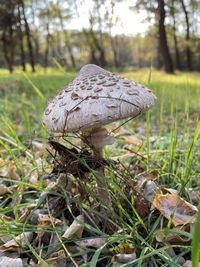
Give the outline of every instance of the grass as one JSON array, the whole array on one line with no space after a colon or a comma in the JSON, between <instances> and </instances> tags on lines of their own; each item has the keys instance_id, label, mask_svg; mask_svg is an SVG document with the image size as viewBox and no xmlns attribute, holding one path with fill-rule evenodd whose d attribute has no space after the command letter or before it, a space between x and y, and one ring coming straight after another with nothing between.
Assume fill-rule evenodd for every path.
<instances>
[{"instance_id":1,"label":"grass","mask_svg":"<svg viewBox=\"0 0 200 267\"><path fill-rule=\"evenodd\" d=\"M48 134L42 123L43 112L48 100L73 79L75 72L64 73L59 70L50 69L45 72L41 70L34 74L23 75L19 70L13 76L2 70L0 76L0 157L6 166L0 168L1 182L8 187L17 185L16 190L1 197L0 210L0 221L1 229L0 244L4 243L1 237L7 235L13 238L22 233L29 232L37 233L38 229L37 224L32 222L35 214L43 209L49 211L49 198L65 200L67 207L59 209L52 215L64 220L64 227L54 227L50 224L40 226L40 231L53 237L62 235L64 230L78 214L77 207L93 218L98 218L111 228L105 231L101 224L94 220L90 224L86 222L84 239L89 236L107 238L107 243L96 249L92 248L76 249L74 244L71 240L59 241L50 245L42 239L34 243L30 241L26 247L20 250L21 257L30 257L43 266L49 266L48 257L53 252L63 249L68 251L67 256L69 267L72 261L71 257L78 262L78 266L117 266L112 257L123 251L136 252L136 258L131 261L119 266L164 266L182 266L181 259L190 260L192 249L194 262L198 262L198 253L199 239L195 239L192 247L190 242L177 242L170 244L164 239L160 242L155 241L158 231L167 229L185 238L191 238L193 234L184 227L174 229L170 224L159 212L149 210L145 213L146 206L142 207L143 202L136 203L137 198L135 194L133 182L138 177L144 176L146 179L155 180L157 185L178 190L178 194L190 203L194 203L188 190L199 191L200 187L199 179L200 159L199 149L200 145L199 139L200 129L199 119L200 101L200 82L199 73L178 73L174 76L153 70L149 76L149 69L125 72L124 76L148 85L158 97L155 107L141 117L127 123L120 129L136 137L136 140L129 140L127 136L121 137L119 133L115 144L105 149L104 154L107 159L112 157L120 163L116 168L111 165L107 167L105 179L108 185L108 191L115 204L115 210L109 217L93 207L86 201L81 202L79 197L68 184L56 191L47 186L50 178L55 182L61 178L48 176L52 169L52 159L46 152L42 158L30 147L31 141L36 140L42 143L47 143ZM90 176L87 181L79 181L85 193L90 195L93 200L99 201L96 192L96 182L99 178L97 173L90 169ZM12 160L21 179L17 180L11 179L9 175L3 172ZM81 263L81 255L87 252L90 256L86 264ZM29 214L23 222L20 221L20 216L29 208ZM38 177L35 184L30 181L33 176ZM2 215L10 216L14 219L10 222ZM75 185L74 177L70 177L70 184ZM169 253L173 247L175 255ZM119 124L115 124L108 127L114 128ZM144 215L139 211L144 207ZM87 162L82 162L88 169ZM197 226L194 231L198 232ZM142 141L142 148L139 148Z\"/></svg>"}]
</instances>

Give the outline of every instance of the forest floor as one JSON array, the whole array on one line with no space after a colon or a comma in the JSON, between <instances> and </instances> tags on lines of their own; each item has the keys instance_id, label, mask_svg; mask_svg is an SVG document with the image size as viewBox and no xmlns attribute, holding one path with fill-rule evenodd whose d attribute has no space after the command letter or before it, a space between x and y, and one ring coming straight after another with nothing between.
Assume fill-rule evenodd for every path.
<instances>
[{"instance_id":1,"label":"forest floor","mask_svg":"<svg viewBox=\"0 0 200 267\"><path fill-rule=\"evenodd\" d=\"M83 180L68 168L67 172L60 170L54 155L55 149L59 155L58 137L52 147L49 143L50 135L42 124L43 113L49 99L55 95L75 77L76 73L50 69L33 74L24 74L18 71L11 75L4 70L0 70L0 239L0 266L20 266L179 266L192 266L191 260L198 267L200 243L199 239L200 219L198 214L198 221L195 228L195 220L200 199L200 125L199 121L200 109L200 73L178 73L171 75L149 69L122 72L119 74L148 86L157 97L156 104L149 112L123 125L116 133L116 142L105 149L104 154L106 160L105 177L107 186L106 192L110 199L110 207L105 207L105 201L99 198L96 182L99 178L98 171L91 168L81 151L72 150L73 145L79 147L79 140L70 135L59 141L66 147L61 147L66 158L65 166L77 161ZM108 125L111 130L117 127L121 122ZM195 235L192 243L193 231Z\"/></svg>"}]
</instances>

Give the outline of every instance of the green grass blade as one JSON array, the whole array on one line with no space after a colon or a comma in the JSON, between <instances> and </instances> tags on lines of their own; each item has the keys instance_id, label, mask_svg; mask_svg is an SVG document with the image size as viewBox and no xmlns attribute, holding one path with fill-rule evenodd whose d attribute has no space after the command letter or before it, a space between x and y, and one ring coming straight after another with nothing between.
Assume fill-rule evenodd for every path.
<instances>
[{"instance_id":1,"label":"green grass blade","mask_svg":"<svg viewBox=\"0 0 200 267\"><path fill-rule=\"evenodd\" d=\"M35 91L37 95L43 99L44 99L44 96L40 90L32 81L28 76L27 74L23 72L23 74L26 79Z\"/></svg>"},{"instance_id":2,"label":"green grass blade","mask_svg":"<svg viewBox=\"0 0 200 267\"><path fill-rule=\"evenodd\" d=\"M199 266L200 256L200 204L199 207L197 215L197 218L195 226L193 235L192 248L192 265L193 267L197 267Z\"/></svg>"}]
</instances>

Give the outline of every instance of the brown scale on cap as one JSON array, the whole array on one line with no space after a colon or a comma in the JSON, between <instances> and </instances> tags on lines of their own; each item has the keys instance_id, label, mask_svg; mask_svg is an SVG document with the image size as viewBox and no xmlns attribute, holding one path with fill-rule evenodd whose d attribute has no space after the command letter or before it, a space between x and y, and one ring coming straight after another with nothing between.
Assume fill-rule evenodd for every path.
<instances>
[{"instance_id":1,"label":"brown scale on cap","mask_svg":"<svg viewBox=\"0 0 200 267\"><path fill-rule=\"evenodd\" d=\"M76 78L54 98L52 102L49 103L45 111L44 122L48 130L60 132L80 131L85 132L90 132L90 129L94 130L102 127L102 126L117 120L138 116L153 106L156 98L150 90L144 86L120 76L112 73L92 64L83 66ZM51 118L59 118L59 120L54 120Z\"/></svg>"}]
</instances>

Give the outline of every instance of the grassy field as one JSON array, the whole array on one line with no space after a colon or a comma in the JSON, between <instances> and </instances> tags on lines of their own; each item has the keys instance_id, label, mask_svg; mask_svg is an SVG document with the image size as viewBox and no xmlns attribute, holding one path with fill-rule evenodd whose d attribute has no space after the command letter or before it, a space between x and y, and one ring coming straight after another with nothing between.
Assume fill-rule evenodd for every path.
<instances>
[{"instance_id":1,"label":"grassy field","mask_svg":"<svg viewBox=\"0 0 200 267\"><path fill-rule=\"evenodd\" d=\"M122 72L123 76L147 85L154 92L157 97L156 105L148 113L126 124L116 132L116 143L104 150L105 158L115 160L116 164L107 166L105 176L108 186L108 192L115 206L111 213L103 212L97 208L98 198L96 191L96 182L99 178L97 172L91 170L87 181L75 181L74 177L69 178L71 182L57 190L49 184L53 181L59 184L61 179L60 174L51 174L53 164L51 155L42 148L31 146L33 140L46 145L49 135L42 124L43 113L49 99L56 94L74 78L76 72L64 73L58 70L49 69L45 71L41 70L34 74L29 73L25 75L19 71L12 75L2 70L0 74L0 175L1 179L0 192L0 250L7 256L15 255L27 262L27 266L183 266L184 262L191 259L191 243L193 223L187 223L175 226L172 217L168 221L158 209L151 209L152 203L145 197L152 194L152 186L159 188L159 192L171 193L170 189L175 189L178 195L188 202L197 206L199 201L200 179L200 144L199 140L200 128L199 118L200 112L200 73L178 73L174 75L167 75L163 72L144 70ZM88 219L85 223L83 234L67 239L61 237L74 218L79 215L81 210ZM80 239L87 240L98 238L98 246L79 246ZM81 198L77 183L81 183L82 190L90 197L84 202ZM35 222L33 218L38 218L38 214L47 214L48 218L44 223L40 218ZM193 247L193 258L199 254L198 240ZM62 226L51 221L53 217L62 220ZM121 122L108 126L111 130L117 127ZM5 247L5 243L11 240L16 243ZM17 239L20 234L24 235L22 243ZM77 143L73 138L69 136L68 141ZM125 260L119 263L124 255ZM144 185L139 185L139 179ZM169 206L172 204L169 198Z\"/></svg>"}]
</instances>

